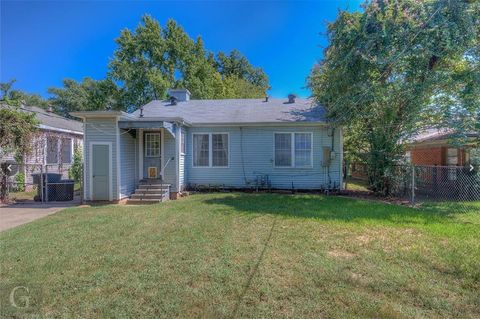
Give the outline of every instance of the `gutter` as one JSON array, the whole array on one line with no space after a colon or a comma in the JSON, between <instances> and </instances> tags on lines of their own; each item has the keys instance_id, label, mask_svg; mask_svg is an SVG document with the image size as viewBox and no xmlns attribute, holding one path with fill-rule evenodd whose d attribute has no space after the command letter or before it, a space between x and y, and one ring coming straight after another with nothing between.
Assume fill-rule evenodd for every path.
<instances>
[{"instance_id":1,"label":"gutter","mask_svg":"<svg viewBox=\"0 0 480 319\"><path fill-rule=\"evenodd\" d=\"M73 134L80 135L84 135L84 133L83 132L71 130L58 128L45 125L41 124L37 126L39 127L38 128L46 130L55 131L60 132Z\"/></svg>"}]
</instances>

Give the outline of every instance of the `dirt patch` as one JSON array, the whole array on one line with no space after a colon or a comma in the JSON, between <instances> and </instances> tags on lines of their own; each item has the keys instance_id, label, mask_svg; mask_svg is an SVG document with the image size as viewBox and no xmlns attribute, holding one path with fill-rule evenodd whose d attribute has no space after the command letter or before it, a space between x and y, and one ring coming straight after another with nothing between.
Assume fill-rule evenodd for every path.
<instances>
[{"instance_id":1,"label":"dirt patch","mask_svg":"<svg viewBox=\"0 0 480 319\"><path fill-rule=\"evenodd\" d=\"M355 255L349 252L340 250L332 250L327 253L327 254L332 257L346 259L350 259L354 257Z\"/></svg>"}]
</instances>

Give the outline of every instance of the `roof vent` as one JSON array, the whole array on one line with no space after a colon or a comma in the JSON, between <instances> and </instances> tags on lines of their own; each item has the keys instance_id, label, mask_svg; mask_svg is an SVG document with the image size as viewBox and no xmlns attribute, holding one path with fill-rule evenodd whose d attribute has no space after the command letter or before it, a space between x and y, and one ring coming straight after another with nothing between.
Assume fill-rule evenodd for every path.
<instances>
[{"instance_id":1,"label":"roof vent","mask_svg":"<svg viewBox=\"0 0 480 319\"><path fill-rule=\"evenodd\" d=\"M52 106L48 106L48 108L46 110L47 112L52 113L53 111L53 107Z\"/></svg>"},{"instance_id":2,"label":"roof vent","mask_svg":"<svg viewBox=\"0 0 480 319\"><path fill-rule=\"evenodd\" d=\"M175 97L179 102L185 101L189 101L191 93L186 89L169 89L168 91L168 95L171 97Z\"/></svg>"},{"instance_id":3,"label":"roof vent","mask_svg":"<svg viewBox=\"0 0 480 319\"><path fill-rule=\"evenodd\" d=\"M170 99L169 97L171 105L177 105L177 101L178 99L174 96L170 96Z\"/></svg>"},{"instance_id":4,"label":"roof vent","mask_svg":"<svg viewBox=\"0 0 480 319\"><path fill-rule=\"evenodd\" d=\"M263 102L268 102L269 101L269 97L267 94L265 97L265 101Z\"/></svg>"},{"instance_id":5,"label":"roof vent","mask_svg":"<svg viewBox=\"0 0 480 319\"><path fill-rule=\"evenodd\" d=\"M296 95L294 94L289 94L288 97L288 103L295 103Z\"/></svg>"}]
</instances>

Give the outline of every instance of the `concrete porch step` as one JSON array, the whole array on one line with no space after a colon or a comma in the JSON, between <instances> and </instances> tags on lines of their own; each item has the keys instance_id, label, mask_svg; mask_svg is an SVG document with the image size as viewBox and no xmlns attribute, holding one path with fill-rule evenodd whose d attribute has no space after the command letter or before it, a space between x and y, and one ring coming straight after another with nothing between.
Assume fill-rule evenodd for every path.
<instances>
[{"instance_id":1,"label":"concrete porch step","mask_svg":"<svg viewBox=\"0 0 480 319\"><path fill-rule=\"evenodd\" d=\"M127 205L139 205L154 204L163 202L165 200L153 199L128 199L126 202Z\"/></svg>"},{"instance_id":2,"label":"concrete porch step","mask_svg":"<svg viewBox=\"0 0 480 319\"><path fill-rule=\"evenodd\" d=\"M163 194L167 193L168 189L156 188L137 188L134 193L137 194Z\"/></svg>"},{"instance_id":3,"label":"concrete porch step","mask_svg":"<svg viewBox=\"0 0 480 319\"><path fill-rule=\"evenodd\" d=\"M165 184L159 184L151 185L139 184L138 187L138 189L148 190L153 189L163 189L168 190L170 186L171 185Z\"/></svg>"},{"instance_id":4,"label":"concrete porch step","mask_svg":"<svg viewBox=\"0 0 480 319\"><path fill-rule=\"evenodd\" d=\"M166 195L161 193L151 194L138 194L136 193L131 195L131 199L156 199L161 200L165 199Z\"/></svg>"},{"instance_id":5,"label":"concrete porch step","mask_svg":"<svg viewBox=\"0 0 480 319\"><path fill-rule=\"evenodd\" d=\"M140 186L141 185L170 185L164 181L160 179L143 179L139 181Z\"/></svg>"}]
</instances>

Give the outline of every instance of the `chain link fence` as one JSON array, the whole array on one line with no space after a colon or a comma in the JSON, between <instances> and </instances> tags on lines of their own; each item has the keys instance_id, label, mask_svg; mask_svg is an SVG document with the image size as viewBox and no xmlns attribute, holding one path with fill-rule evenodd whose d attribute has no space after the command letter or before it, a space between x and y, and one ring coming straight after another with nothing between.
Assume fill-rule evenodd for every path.
<instances>
[{"instance_id":1,"label":"chain link fence","mask_svg":"<svg viewBox=\"0 0 480 319\"><path fill-rule=\"evenodd\" d=\"M32 164L2 163L0 171L0 186L3 192L7 194L7 198L11 201L28 201L47 202L81 200L83 197L83 166L72 164Z\"/></svg>"},{"instance_id":2,"label":"chain link fence","mask_svg":"<svg viewBox=\"0 0 480 319\"><path fill-rule=\"evenodd\" d=\"M439 166L417 165L406 165L404 166L398 166L393 177L393 194L397 197L408 201L413 205L419 205L434 202L440 203L446 206L455 206L459 209L470 209L473 203L480 201L480 168L472 165L466 166Z\"/></svg>"}]
</instances>

